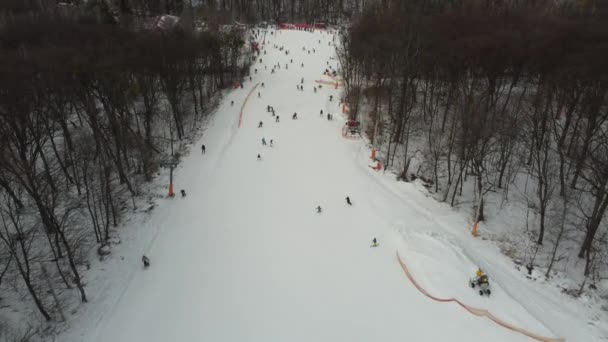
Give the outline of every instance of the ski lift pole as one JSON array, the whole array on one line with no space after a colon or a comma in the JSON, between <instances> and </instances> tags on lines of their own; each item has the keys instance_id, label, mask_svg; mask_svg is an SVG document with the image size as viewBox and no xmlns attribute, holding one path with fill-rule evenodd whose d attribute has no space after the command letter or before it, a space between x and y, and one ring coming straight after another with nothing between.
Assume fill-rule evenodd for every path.
<instances>
[{"instance_id":1,"label":"ski lift pole","mask_svg":"<svg viewBox=\"0 0 608 342\"><path fill-rule=\"evenodd\" d=\"M163 167L168 167L170 170L170 176L168 193L167 197L173 197L175 196L173 182L173 171L175 167L176 167L178 163L177 162L173 157L172 159L163 161L159 164Z\"/></svg>"}]
</instances>

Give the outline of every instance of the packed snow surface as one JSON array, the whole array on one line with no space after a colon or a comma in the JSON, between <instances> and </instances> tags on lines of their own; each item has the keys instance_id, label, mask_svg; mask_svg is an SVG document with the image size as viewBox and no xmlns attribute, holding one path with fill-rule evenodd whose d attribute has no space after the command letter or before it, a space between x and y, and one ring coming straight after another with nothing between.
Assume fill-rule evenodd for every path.
<instances>
[{"instance_id":1,"label":"packed snow surface","mask_svg":"<svg viewBox=\"0 0 608 342\"><path fill-rule=\"evenodd\" d=\"M392 175L370 169L369 149L362 140L343 139L340 129L344 123L339 104L342 89L326 84L314 93L315 80L332 80L322 74L325 69L338 67L335 55L336 36L330 31L261 31L258 37L267 53L261 53L243 87L230 91L212 118L201 139L175 172L176 190L185 189L188 196L162 200L146 219L132 222L132 240L113 250L115 260L104 267L106 284L89 291L92 302L60 340L101 342L230 341L531 341L528 337L504 328L487 319L471 315L456 304L436 302L421 294L405 276L396 258L397 250L420 284L433 295L446 298L455 297L469 305L488 310L506 322L546 337L561 337L571 341L597 341L601 339L566 297L526 281L492 243L471 238L468 218L426 196L415 183L397 183ZM478 265L490 274L492 297L481 297L467 285ZM140 257L145 253L151 260L150 268L143 270ZM281 118L279 122L266 110L269 104ZM370 247L373 237L378 239L379 247ZM200 144L206 144L206 154L201 153ZM327 120L327 112L334 115L334 121ZM346 195L352 200L352 207L345 202ZM270 72L278 62L281 68ZM241 119L240 109L245 102Z\"/></svg>"}]
</instances>

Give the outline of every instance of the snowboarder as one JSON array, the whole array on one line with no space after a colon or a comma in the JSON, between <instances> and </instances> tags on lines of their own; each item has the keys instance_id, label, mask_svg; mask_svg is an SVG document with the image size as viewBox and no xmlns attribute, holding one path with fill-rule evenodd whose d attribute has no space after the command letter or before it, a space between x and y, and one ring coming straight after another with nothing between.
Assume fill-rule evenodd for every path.
<instances>
[{"instance_id":1,"label":"snowboarder","mask_svg":"<svg viewBox=\"0 0 608 342\"><path fill-rule=\"evenodd\" d=\"M260 121L258 127L259 128L263 127L263 123L264 122Z\"/></svg>"},{"instance_id":2,"label":"snowboarder","mask_svg":"<svg viewBox=\"0 0 608 342\"><path fill-rule=\"evenodd\" d=\"M184 189L181 189L180 191L182 198L185 197L186 197L186 193Z\"/></svg>"},{"instance_id":3,"label":"snowboarder","mask_svg":"<svg viewBox=\"0 0 608 342\"><path fill-rule=\"evenodd\" d=\"M293 115L292 116L293 121L294 120L297 119L297 114L295 111Z\"/></svg>"},{"instance_id":4,"label":"snowboarder","mask_svg":"<svg viewBox=\"0 0 608 342\"><path fill-rule=\"evenodd\" d=\"M148 268L150 265L150 261L148 257L144 255L142 256L142 260L144 267L144 268Z\"/></svg>"},{"instance_id":5,"label":"snowboarder","mask_svg":"<svg viewBox=\"0 0 608 342\"><path fill-rule=\"evenodd\" d=\"M207 153L206 152L206 149L204 144L203 143L201 147L202 153L203 154Z\"/></svg>"},{"instance_id":6,"label":"snowboarder","mask_svg":"<svg viewBox=\"0 0 608 342\"><path fill-rule=\"evenodd\" d=\"M267 145L266 142L265 138L263 136L262 141L262 145L265 145L263 146Z\"/></svg>"},{"instance_id":7,"label":"snowboarder","mask_svg":"<svg viewBox=\"0 0 608 342\"><path fill-rule=\"evenodd\" d=\"M316 206L317 213L321 213L322 211L322 209L320 205L317 207Z\"/></svg>"},{"instance_id":8,"label":"snowboarder","mask_svg":"<svg viewBox=\"0 0 608 342\"><path fill-rule=\"evenodd\" d=\"M279 122L279 116L277 115L275 119L275 122Z\"/></svg>"},{"instance_id":9,"label":"snowboarder","mask_svg":"<svg viewBox=\"0 0 608 342\"><path fill-rule=\"evenodd\" d=\"M348 195L346 198L346 201L348 205L352 205L351 201Z\"/></svg>"}]
</instances>

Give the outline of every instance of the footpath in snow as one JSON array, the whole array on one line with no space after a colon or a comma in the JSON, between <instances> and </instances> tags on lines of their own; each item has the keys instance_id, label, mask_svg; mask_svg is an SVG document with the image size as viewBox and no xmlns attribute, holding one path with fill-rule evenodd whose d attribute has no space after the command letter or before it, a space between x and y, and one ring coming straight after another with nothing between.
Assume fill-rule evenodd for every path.
<instances>
[{"instance_id":1,"label":"footpath in snow","mask_svg":"<svg viewBox=\"0 0 608 342\"><path fill-rule=\"evenodd\" d=\"M120 266L108 264L106 272L116 272L116 279L101 291L91 293L91 302L79 320L61 337L61 341L165 341L528 341L532 339L468 312L455 303L442 303L426 297L407 279L396 258L397 250L419 284L432 294L444 298L454 297L474 307L486 309L505 322L546 337L563 337L570 341L599 341L598 327L590 330L576 306L523 282L507 259L490 243L474 240L466 232L469 223L459 214L425 196L414 184L396 183L391 175L378 173L369 168L369 150L361 140L347 140L341 137L340 90L326 84L315 92L326 68L337 68L334 45L338 39L329 31L267 31L259 61L252 66L252 80L230 93L220 105L202 139L175 173L176 189L186 189L188 197L163 200L144 223L147 229L135 236L142 241L139 249L122 248L114 258L125 257ZM481 297L466 284L478 264L490 272L492 297ZM150 256L152 267L143 271L140 260L142 252ZM373 237L378 239L380 247L369 248ZM267 110L268 104L274 108L278 121ZM346 205L345 197L349 195L354 205ZM326 114L331 112L335 119L328 122ZM199 154L204 142L207 154ZM322 213L315 210L320 204Z\"/></svg>"}]
</instances>

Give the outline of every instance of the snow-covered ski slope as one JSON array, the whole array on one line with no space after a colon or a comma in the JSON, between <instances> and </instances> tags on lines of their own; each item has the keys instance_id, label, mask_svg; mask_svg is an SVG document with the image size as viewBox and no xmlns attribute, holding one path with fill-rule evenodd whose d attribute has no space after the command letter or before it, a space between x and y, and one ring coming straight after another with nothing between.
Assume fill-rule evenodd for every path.
<instances>
[{"instance_id":1,"label":"snow-covered ski slope","mask_svg":"<svg viewBox=\"0 0 608 342\"><path fill-rule=\"evenodd\" d=\"M184 160L175 174L176 189L185 189L188 197L163 200L147 221L140 248L125 248L117 253L126 258L112 286L92 294L91 307L78 325L62 336L69 341L155 342L180 341L332 341L531 341L525 336L504 328L487 319L472 315L456 304L433 301L417 290L404 274L396 258L397 250L422 287L438 297L455 297L469 305L489 310L503 321L546 337L561 337L571 341L599 341L604 327L590 326L578 304L557 293L557 289L545 289L525 281L491 243L472 239L467 232L471 224L460 214L424 195L415 185L395 182L394 177L371 170L368 149L362 141L341 138L340 90L326 85L314 93L315 80L328 79L322 75L329 63L335 68L333 35L329 32L277 31L266 34L261 63L255 63L243 89L232 90L219 107L201 141ZM491 298L481 297L466 284L478 263L489 272L493 292ZM246 103L239 128L240 107L254 85L259 84ZM151 258L151 267L145 271L141 266L141 252ZM266 106L273 106L281 121L276 123ZM262 146L261 139L273 139L274 147ZM379 239L380 247L370 248L372 237ZM199 154L201 143L206 144L206 155ZM304 91L295 89L304 77ZM271 74L272 67L279 61L281 68ZM345 196L352 198L353 206L346 205ZM334 114L334 121L327 121L327 112ZM282 45L289 53L273 48ZM319 215L315 209L319 204L323 210ZM299 119L290 119L295 111Z\"/></svg>"}]
</instances>

